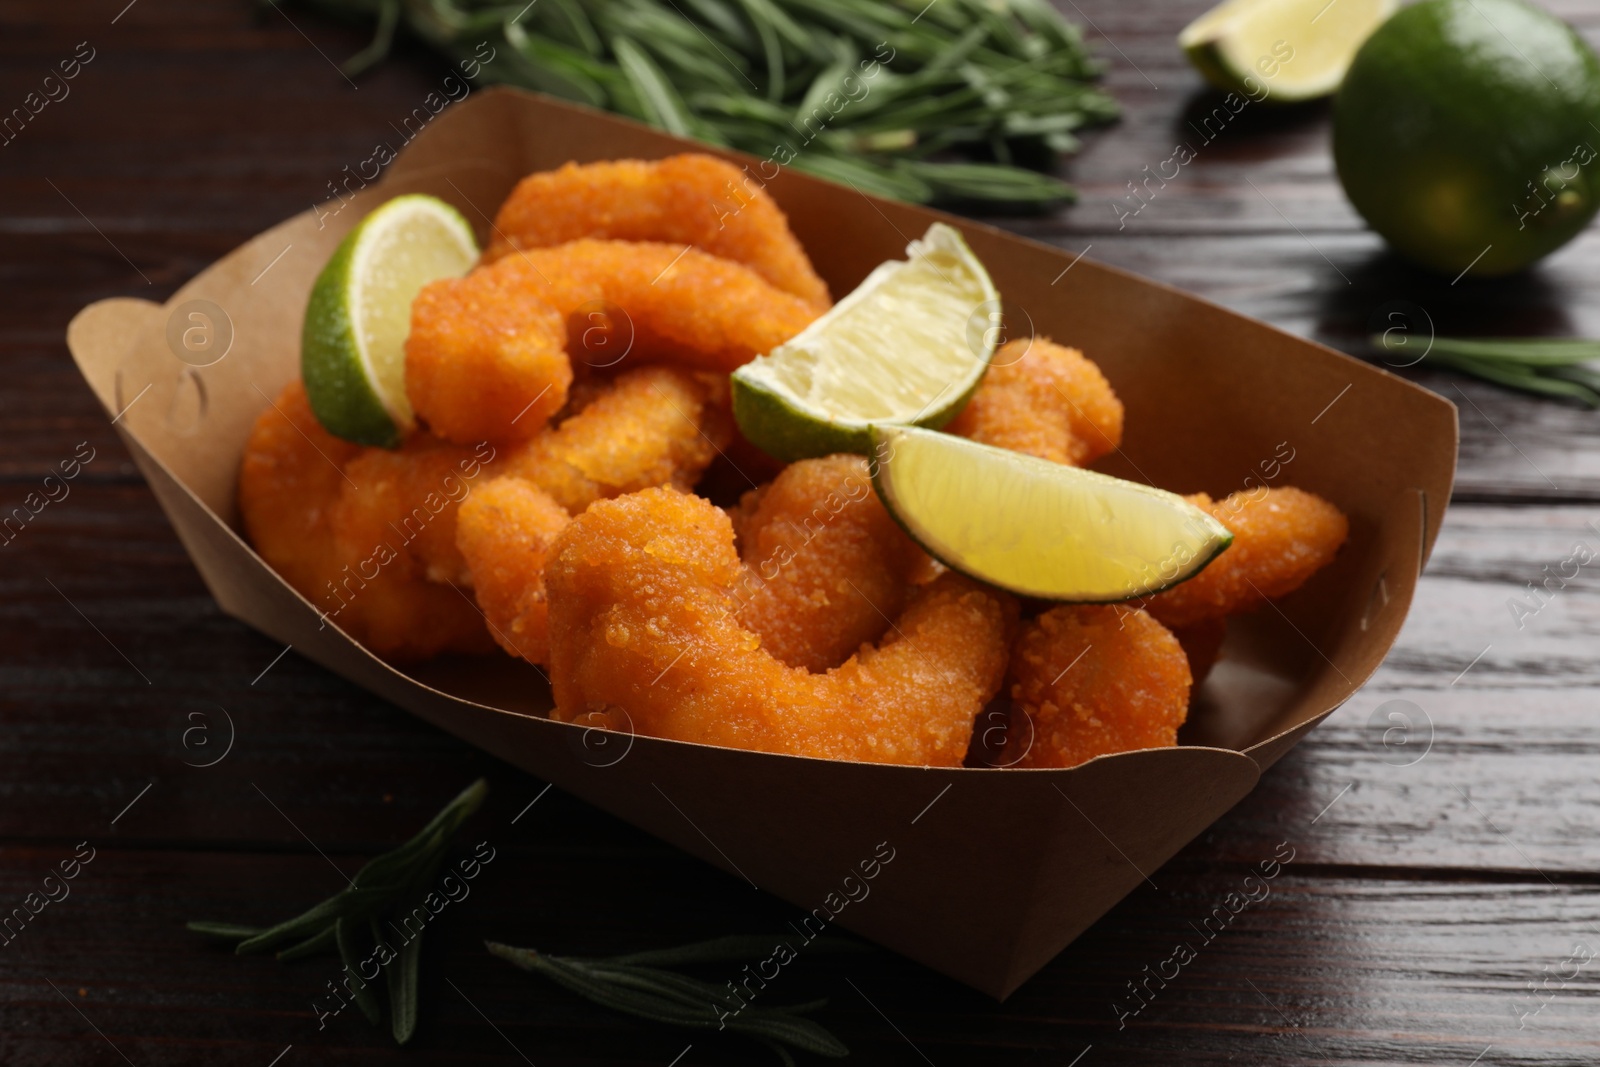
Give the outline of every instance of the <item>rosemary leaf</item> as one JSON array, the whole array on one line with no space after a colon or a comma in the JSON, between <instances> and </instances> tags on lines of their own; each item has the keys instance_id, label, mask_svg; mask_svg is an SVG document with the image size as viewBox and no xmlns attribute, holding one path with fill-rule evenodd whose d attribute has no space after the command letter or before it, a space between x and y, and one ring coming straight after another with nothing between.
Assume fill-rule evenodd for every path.
<instances>
[{"instance_id":1,"label":"rosemary leaf","mask_svg":"<svg viewBox=\"0 0 1600 1067\"><path fill-rule=\"evenodd\" d=\"M237 946L236 953L246 955L269 950L286 941L316 935L341 917L364 917L368 910L380 907L388 897L388 892L383 886L365 889L347 889L320 902L301 914L242 942Z\"/></svg>"},{"instance_id":2,"label":"rosemary leaf","mask_svg":"<svg viewBox=\"0 0 1600 1067\"><path fill-rule=\"evenodd\" d=\"M744 960L769 954L786 937L778 936L725 937L672 948L598 959L564 958L488 941L488 952L524 970L537 973L596 1004L646 1020L692 1029L726 1029L759 1040L771 1047L783 1062L792 1062L790 1049L831 1057L848 1056L848 1049L826 1028L800 1015L821 1008L827 1001L775 1006L752 1004L731 985L722 986L641 962L693 964ZM858 951L864 946L842 939L826 938L811 943L815 947L827 942L824 951Z\"/></svg>"},{"instance_id":3,"label":"rosemary leaf","mask_svg":"<svg viewBox=\"0 0 1600 1067\"><path fill-rule=\"evenodd\" d=\"M536 5L500 0L295 0L325 13L375 24L372 42L349 61L352 72L381 60L402 27L454 59L471 60L477 81L517 85L615 111L673 133L768 156L788 146L794 167L891 198L1048 205L1071 199L1066 184L1046 176L1026 184L1007 163L1015 158L1048 170L1060 156L1079 147L1074 131L1117 118L1117 105L1094 81L1101 71L1076 28L1043 0L757 0L546 0ZM964 169L918 174L898 166L907 160Z\"/></svg>"},{"instance_id":4,"label":"rosemary leaf","mask_svg":"<svg viewBox=\"0 0 1600 1067\"><path fill-rule=\"evenodd\" d=\"M596 72L583 69L581 54L554 41L525 31L518 24L508 23L505 27L507 62L494 68L503 73L506 80L571 100L597 107L605 106L612 96L595 76Z\"/></svg>"},{"instance_id":5,"label":"rosemary leaf","mask_svg":"<svg viewBox=\"0 0 1600 1067\"><path fill-rule=\"evenodd\" d=\"M1600 371L1595 368L1583 365L1574 365L1549 369L1546 373L1552 377L1563 378L1586 386L1600 393Z\"/></svg>"},{"instance_id":6,"label":"rosemary leaf","mask_svg":"<svg viewBox=\"0 0 1600 1067\"><path fill-rule=\"evenodd\" d=\"M1600 407L1600 371L1585 364L1600 359L1600 341L1581 339L1480 339L1432 338L1422 361L1518 390L1556 398L1576 400L1591 408ZM1369 337L1369 342L1381 352L1402 353L1415 341L1404 334L1392 339L1387 332Z\"/></svg>"},{"instance_id":7,"label":"rosemary leaf","mask_svg":"<svg viewBox=\"0 0 1600 1067\"><path fill-rule=\"evenodd\" d=\"M1507 387L1552 397L1576 399L1590 407L1600 406L1600 395L1581 383L1515 366L1487 360L1458 360L1448 364L1451 368Z\"/></svg>"},{"instance_id":8,"label":"rosemary leaf","mask_svg":"<svg viewBox=\"0 0 1600 1067\"><path fill-rule=\"evenodd\" d=\"M761 46L763 58L767 68L767 87L765 99L775 104L784 98L786 86L786 66L784 61L781 40L770 10L750 0L741 0L741 4Z\"/></svg>"},{"instance_id":9,"label":"rosemary leaf","mask_svg":"<svg viewBox=\"0 0 1600 1067\"><path fill-rule=\"evenodd\" d=\"M276 953L276 958L281 962L289 962L326 951L336 945L335 926L328 926L300 942Z\"/></svg>"},{"instance_id":10,"label":"rosemary leaf","mask_svg":"<svg viewBox=\"0 0 1600 1067\"><path fill-rule=\"evenodd\" d=\"M550 8L562 16L561 32L568 34L573 45L595 58L604 56L604 43L598 31L577 0L550 0ZM523 14L533 9L531 5L522 9Z\"/></svg>"},{"instance_id":11,"label":"rosemary leaf","mask_svg":"<svg viewBox=\"0 0 1600 1067\"><path fill-rule=\"evenodd\" d=\"M400 948L398 956L385 969L392 1022L392 1033L397 1043L403 1045L410 1040L416 1029L422 934L420 930Z\"/></svg>"},{"instance_id":12,"label":"rosemary leaf","mask_svg":"<svg viewBox=\"0 0 1600 1067\"><path fill-rule=\"evenodd\" d=\"M751 51L754 43L747 28L733 8L722 0L680 0L683 4L697 14L710 31L724 39L733 47L743 52Z\"/></svg>"},{"instance_id":13,"label":"rosemary leaf","mask_svg":"<svg viewBox=\"0 0 1600 1067\"><path fill-rule=\"evenodd\" d=\"M1488 359L1498 362L1550 367L1568 366L1580 362L1600 359L1600 341L1573 338L1561 339L1469 339L1435 338L1429 350L1430 354Z\"/></svg>"},{"instance_id":14,"label":"rosemary leaf","mask_svg":"<svg viewBox=\"0 0 1600 1067\"><path fill-rule=\"evenodd\" d=\"M897 163L897 167L929 185L939 192L951 198L973 199L1024 204L1046 204L1074 200L1077 194L1071 186L1053 177L1017 167L994 164L949 163L902 160Z\"/></svg>"},{"instance_id":15,"label":"rosemary leaf","mask_svg":"<svg viewBox=\"0 0 1600 1067\"><path fill-rule=\"evenodd\" d=\"M643 49L628 38L618 37L612 40L611 44L623 72L628 78L647 112L646 118L653 124L683 138L691 135L692 122L686 106L665 76Z\"/></svg>"},{"instance_id":16,"label":"rosemary leaf","mask_svg":"<svg viewBox=\"0 0 1600 1067\"><path fill-rule=\"evenodd\" d=\"M864 158L853 159L841 156L812 154L799 156L794 163L796 169L851 186L859 192L912 202L922 202L932 199L932 187L912 175L883 164L876 163Z\"/></svg>"},{"instance_id":17,"label":"rosemary leaf","mask_svg":"<svg viewBox=\"0 0 1600 1067\"><path fill-rule=\"evenodd\" d=\"M359 970L359 965L366 955L367 946L358 941L356 931L358 926L347 919L339 919L335 925L337 947L341 961L356 982L353 997L363 1014L373 1026L381 1022L381 1007L376 991L363 978Z\"/></svg>"},{"instance_id":18,"label":"rosemary leaf","mask_svg":"<svg viewBox=\"0 0 1600 1067\"><path fill-rule=\"evenodd\" d=\"M487 784L481 778L462 791L406 843L365 863L347 888L283 923L266 928L208 921L192 921L186 924L191 931L236 942L236 954L250 954L300 939L277 954L281 963L334 949L357 983L363 983L360 965L384 939L378 925L379 916L398 917L402 925L435 879L449 844L462 824L480 807L487 793ZM384 967L393 1035L403 1045L416 1031L421 938L419 929ZM381 1004L372 985L362 984L352 993L363 1014L375 1025L381 1020ZM371 931L372 943L368 944L362 931Z\"/></svg>"},{"instance_id":19,"label":"rosemary leaf","mask_svg":"<svg viewBox=\"0 0 1600 1067\"><path fill-rule=\"evenodd\" d=\"M373 39L368 46L349 58L339 68L347 77L354 78L387 57L391 49L394 33L399 21L401 0L385 0L379 8L377 24Z\"/></svg>"},{"instance_id":20,"label":"rosemary leaf","mask_svg":"<svg viewBox=\"0 0 1600 1067\"><path fill-rule=\"evenodd\" d=\"M190 921L185 924L190 931L227 940L238 940L250 938L263 932L265 928L253 927L227 923L203 921Z\"/></svg>"},{"instance_id":21,"label":"rosemary leaf","mask_svg":"<svg viewBox=\"0 0 1600 1067\"><path fill-rule=\"evenodd\" d=\"M733 962L765 957L779 944L790 941L789 935L732 935L665 949L648 950L609 958L608 963L664 967L711 962ZM807 946L808 955L868 952L868 946L852 939L832 936L823 936L813 939Z\"/></svg>"}]
</instances>

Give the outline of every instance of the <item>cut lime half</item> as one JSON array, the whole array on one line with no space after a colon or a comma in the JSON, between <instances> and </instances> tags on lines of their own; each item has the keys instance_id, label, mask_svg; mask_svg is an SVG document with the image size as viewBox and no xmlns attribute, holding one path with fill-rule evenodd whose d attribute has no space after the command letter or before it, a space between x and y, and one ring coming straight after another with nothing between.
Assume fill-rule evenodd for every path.
<instances>
[{"instance_id":1,"label":"cut lime half","mask_svg":"<svg viewBox=\"0 0 1600 1067\"><path fill-rule=\"evenodd\" d=\"M302 335L302 375L312 409L330 434L364 444L394 448L416 423L405 389L405 341L409 331L411 306L421 287L437 279L465 274L480 254L470 226L455 208L432 196L415 194L396 197L377 208L346 236L315 281L307 306Z\"/></svg>"},{"instance_id":2,"label":"cut lime half","mask_svg":"<svg viewBox=\"0 0 1600 1067\"><path fill-rule=\"evenodd\" d=\"M1171 492L933 431L902 427L875 428L874 484L885 505L907 532L936 558L966 575L1025 596L1073 602L1113 602L1137 598L1168 588L1195 575L1231 543L1233 534L1209 514Z\"/></svg>"},{"instance_id":3,"label":"cut lime half","mask_svg":"<svg viewBox=\"0 0 1600 1067\"><path fill-rule=\"evenodd\" d=\"M992 280L957 230L937 222L907 248L908 260L881 263L856 289L791 340L733 372L732 379L733 410L744 436L771 455L786 461L841 452L867 453L871 449L870 427L875 424L943 425L961 409L987 370L999 330L1000 303Z\"/></svg>"},{"instance_id":4,"label":"cut lime half","mask_svg":"<svg viewBox=\"0 0 1600 1067\"><path fill-rule=\"evenodd\" d=\"M1191 62L1213 85L1254 99L1282 103L1302 102L1336 92L1358 49L1368 36L1396 10L1397 0L1226 0L1185 27L1177 41Z\"/></svg>"}]
</instances>

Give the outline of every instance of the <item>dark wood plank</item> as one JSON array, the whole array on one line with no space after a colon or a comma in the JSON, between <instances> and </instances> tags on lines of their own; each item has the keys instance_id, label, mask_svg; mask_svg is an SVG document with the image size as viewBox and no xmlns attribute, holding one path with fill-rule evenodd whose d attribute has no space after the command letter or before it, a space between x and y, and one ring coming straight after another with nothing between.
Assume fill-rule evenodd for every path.
<instances>
[{"instance_id":1,"label":"dark wood plank","mask_svg":"<svg viewBox=\"0 0 1600 1067\"><path fill-rule=\"evenodd\" d=\"M1094 1063L1143 1064L1160 1055L1188 1063L1249 1062L1367 1064L1420 1063L1591 1063L1595 1047L1593 963L1564 966L1578 944L1600 952L1600 890L1521 880L1487 885L1407 878L1351 878L1304 867L1295 830L1286 830L1272 848L1294 860L1263 882L1258 863L1194 866L1183 857L1127 899L1003 1006L880 951L848 957L805 956L768 989L771 1003L828 997L817 1017L868 1063L1005 1064L1066 1063L1090 1045ZM181 930L194 915L264 921L340 883L319 857L133 851L107 844L71 885L71 896L47 906L8 947L8 979L0 987L0 1055L15 1065L119 1062L108 1041L136 1064L267 1063L290 1044L282 1064L393 1062L389 1038L348 1010L320 1030L310 1002L338 970L327 956L287 966L259 957L239 959ZM686 1064L752 1063L765 1053L740 1038L628 1022L494 960L480 946L486 937L568 954L602 954L735 931L782 931L792 911L679 854L611 832L623 851L548 836L563 813L548 809L510 829L506 805L488 808L469 828L498 849L466 899L447 908L428 932L422 1025L407 1060L422 1063L666 1063L692 1045ZM38 888L47 869L72 851L66 846L9 850L0 890L8 902ZM1180 943L1195 957L1179 969L1169 962ZM1544 1007L1527 989L1563 972L1548 982Z\"/></svg>"},{"instance_id":2,"label":"dark wood plank","mask_svg":"<svg viewBox=\"0 0 1600 1067\"><path fill-rule=\"evenodd\" d=\"M0 900L17 905L80 840L101 850L65 900L49 906L13 944L0 996L0 1061L20 1064L273 1062L393 1063L388 1039L347 1014L319 1032L309 1007L326 965L232 959L178 929L187 917L269 920L341 884L300 830L343 872L403 838L468 780L487 775L492 798L471 829L504 849L471 896L430 934L424 1024L410 1059L426 1063L657 1063L746 1063L766 1053L737 1041L633 1024L509 970L480 950L486 935L571 953L619 951L739 930L781 929L789 909L553 789L514 827L509 822L543 786L359 691L221 615L71 365L60 338L75 309L109 294L162 298L243 239L314 202L441 81L448 68L412 44L353 91L329 64L360 47L365 35L292 5L277 13L245 3L14 0L0 15L0 103L18 100L82 39L99 50L71 91L0 152L0 368L0 514L87 441L97 457L0 555ZM1600 478L1594 415L1444 375L1398 369L1463 406L1462 475L1454 508L1398 649L1373 682L1263 779L1261 787L1001 1007L888 954L802 961L776 996L831 996L823 1016L865 1063L1054 1064L1111 1062L1586 1063L1595 1060L1593 963L1560 984L1575 942L1600 948L1594 708L1600 591L1588 566L1519 630L1505 602L1589 535ZM1453 286L1394 262L1343 201L1328 158L1327 108L1247 111L1121 229L1111 205L1215 106L1171 41L1208 0L1079 0L1063 8L1092 27L1127 115L1066 166L1083 199L1049 218L996 218L997 223L1183 287L1351 353L1395 300L1423 306L1439 333L1600 334L1595 297L1600 240L1592 231L1520 280ZM1193 929L1284 841L1297 855L1270 893L1207 945ZM1120 1029L1115 1005L1185 938L1199 956ZM1369 721L1396 700L1415 702L1430 723L1407 740L1433 743L1416 763ZM1600 43L1600 10L1586 0L1547 5Z\"/></svg>"}]
</instances>

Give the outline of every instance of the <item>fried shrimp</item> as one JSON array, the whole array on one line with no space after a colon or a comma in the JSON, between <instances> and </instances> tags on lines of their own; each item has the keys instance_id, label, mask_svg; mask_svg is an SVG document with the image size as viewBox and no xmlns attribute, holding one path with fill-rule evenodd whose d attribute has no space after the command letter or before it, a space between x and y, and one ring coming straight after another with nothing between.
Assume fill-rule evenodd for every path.
<instances>
[{"instance_id":1,"label":"fried shrimp","mask_svg":"<svg viewBox=\"0 0 1600 1067\"><path fill-rule=\"evenodd\" d=\"M584 328L586 310L604 309L609 320L620 320L631 334L631 351L641 361L665 361L689 368L726 373L793 336L817 315L816 307L771 285L748 268L695 249L660 243L583 240L509 256L460 278L437 281L424 288L414 303L406 351L407 394L416 412L435 434L460 443L521 441L535 435L565 403L572 380L567 322L578 315L577 328Z\"/></svg>"},{"instance_id":2,"label":"fried shrimp","mask_svg":"<svg viewBox=\"0 0 1600 1067\"><path fill-rule=\"evenodd\" d=\"M493 647L476 607L453 589L424 582L393 566L394 554L380 547L359 555L341 552L333 533L332 516L342 490L349 484L343 469L364 450L327 433L313 415L301 384L295 381L259 416L246 445L240 472L238 496L243 523L252 544L271 567L337 625L377 653L396 660L419 659L446 652L481 652Z\"/></svg>"},{"instance_id":3,"label":"fried shrimp","mask_svg":"<svg viewBox=\"0 0 1600 1067\"><path fill-rule=\"evenodd\" d=\"M1124 407L1099 369L1078 350L1058 345L1043 337L1011 341L996 351L990 368L971 400L946 428L950 432L983 443L1074 466L1082 466L1119 447L1123 435Z\"/></svg>"},{"instance_id":4,"label":"fried shrimp","mask_svg":"<svg viewBox=\"0 0 1600 1067\"><path fill-rule=\"evenodd\" d=\"M1025 624L1011 656L1009 680L1016 715L1027 715L1029 722L1012 722L1003 764L1027 767L1070 767L1101 755L1137 749L1172 746L1187 715L1191 678L1188 659L1174 636L1146 612L1117 606L1062 605Z\"/></svg>"},{"instance_id":5,"label":"fried shrimp","mask_svg":"<svg viewBox=\"0 0 1600 1067\"><path fill-rule=\"evenodd\" d=\"M731 592L742 571L728 515L701 499L661 487L594 504L557 538L547 569L551 671L557 717L694 742L826 758L905 764L960 765L967 749L975 716L998 688L1006 667L1008 638L1017 607L1011 599L950 573L918 591L879 646L865 648L841 666L820 675L784 665L761 648L761 639L738 622Z\"/></svg>"},{"instance_id":6,"label":"fried shrimp","mask_svg":"<svg viewBox=\"0 0 1600 1067\"><path fill-rule=\"evenodd\" d=\"M505 286L498 275L481 268L464 278L439 281L424 287L412 303L410 331L406 341L406 392L416 414L434 434L466 445L478 440L513 441L535 435L565 404L573 373L565 350L567 341L566 319L557 309Z\"/></svg>"},{"instance_id":7,"label":"fried shrimp","mask_svg":"<svg viewBox=\"0 0 1600 1067\"><path fill-rule=\"evenodd\" d=\"M1239 492L1217 503L1204 493L1188 497L1234 533L1234 542L1196 576L1150 599L1146 606L1152 615L1170 627L1187 627L1199 622L1257 608L1270 599L1287 595L1332 561L1348 535L1348 520L1336 507L1316 495L1291 487Z\"/></svg>"},{"instance_id":8,"label":"fried shrimp","mask_svg":"<svg viewBox=\"0 0 1600 1067\"><path fill-rule=\"evenodd\" d=\"M724 381L668 367L651 366L625 372L578 413L530 441L507 452L503 472L532 481L570 513L577 514L594 501L660 485L690 489L728 440L732 430L731 416L724 411Z\"/></svg>"},{"instance_id":9,"label":"fried shrimp","mask_svg":"<svg viewBox=\"0 0 1600 1067\"><path fill-rule=\"evenodd\" d=\"M298 380L287 386L256 420L246 444L239 475L238 499L242 520L250 542L265 561L296 590L320 607L324 583L341 569L331 531L331 516L344 482L343 466L363 451L362 447L329 434L315 417L302 385Z\"/></svg>"},{"instance_id":10,"label":"fried shrimp","mask_svg":"<svg viewBox=\"0 0 1600 1067\"><path fill-rule=\"evenodd\" d=\"M734 165L705 154L684 154L657 161L623 160L586 164L569 163L557 170L533 174L521 180L497 213L494 238L483 258L488 263L517 251L555 246L582 238L662 242L696 247L710 254L746 265L772 285L819 308L827 308L830 294L789 227L786 217L759 182Z\"/></svg>"},{"instance_id":11,"label":"fried shrimp","mask_svg":"<svg viewBox=\"0 0 1600 1067\"><path fill-rule=\"evenodd\" d=\"M586 408L527 442L499 452L485 441L470 449L423 434L414 435L399 450L365 449L349 461L332 510L331 527L340 550L349 558L369 557L381 546L396 558L389 566L398 573L435 582L474 585L474 577L457 546L458 509L487 471L516 475L538 486L570 514L580 511L594 500L661 484L690 487L711 460L728 430L718 401L719 385L692 373L665 367L642 367L600 384Z\"/></svg>"},{"instance_id":12,"label":"fried shrimp","mask_svg":"<svg viewBox=\"0 0 1600 1067\"><path fill-rule=\"evenodd\" d=\"M548 606L544 574L548 552L557 535L571 523L568 511L535 485L518 478L496 478L477 489L460 508L456 529L456 541L472 574L475 595L495 639L507 652L540 666L548 662Z\"/></svg>"},{"instance_id":13,"label":"fried shrimp","mask_svg":"<svg viewBox=\"0 0 1600 1067\"><path fill-rule=\"evenodd\" d=\"M748 492L732 515L745 571L734 592L739 622L761 637L763 649L785 664L819 673L840 664L864 644L877 640L905 605L922 551L899 529L872 489L866 461L859 456L838 455L793 463L766 487Z\"/></svg>"},{"instance_id":14,"label":"fried shrimp","mask_svg":"<svg viewBox=\"0 0 1600 1067\"><path fill-rule=\"evenodd\" d=\"M397 450L367 449L346 464L346 476L332 512L332 526L337 546L348 558L372 555L381 544L395 553L394 567L398 573L435 582L465 583L471 580L455 543L456 510L497 453L487 442L472 449L418 433Z\"/></svg>"}]
</instances>

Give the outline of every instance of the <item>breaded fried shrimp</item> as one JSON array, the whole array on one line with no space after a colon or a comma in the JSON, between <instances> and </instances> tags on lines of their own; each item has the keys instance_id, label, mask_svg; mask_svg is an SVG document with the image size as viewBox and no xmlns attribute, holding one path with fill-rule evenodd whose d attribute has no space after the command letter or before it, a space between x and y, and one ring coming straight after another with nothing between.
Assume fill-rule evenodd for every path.
<instances>
[{"instance_id":1,"label":"breaded fried shrimp","mask_svg":"<svg viewBox=\"0 0 1600 1067\"><path fill-rule=\"evenodd\" d=\"M573 375L566 352L567 336L566 318L558 309L508 283L513 279L480 268L465 278L437 281L423 288L412 304L410 332L406 340L406 391L415 413L432 433L462 445L480 441L511 442L535 435L565 403Z\"/></svg>"},{"instance_id":2,"label":"breaded fried shrimp","mask_svg":"<svg viewBox=\"0 0 1600 1067\"><path fill-rule=\"evenodd\" d=\"M1100 755L1139 749L1172 746L1187 715L1191 678L1187 657L1173 634L1145 612L1114 605L1061 605L1025 624L1016 642L1010 662L1009 684L1017 715L1027 715L1030 723L1012 722L1003 764L1027 767L1071 767Z\"/></svg>"},{"instance_id":3,"label":"breaded fried shrimp","mask_svg":"<svg viewBox=\"0 0 1600 1067\"><path fill-rule=\"evenodd\" d=\"M509 256L460 278L439 280L424 288L413 305L411 331L406 344L407 393L419 417L435 434L463 444L525 440L534 435L565 402L573 372L566 352L568 320L588 308L606 308L609 318L625 322L632 335L629 358L725 373L793 336L818 314L813 305L775 288L747 268L694 249L669 244L584 240Z\"/></svg>"},{"instance_id":4,"label":"breaded fried shrimp","mask_svg":"<svg viewBox=\"0 0 1600 1067\"><path fill-rule=\"evenodd\" d=\"M237 491L242 523L253 548L289 584L319 607L323 583L340 570L331 530L332 513L346 480L341 469L364 450L361 446L330 435L316 419L301 383L296 379L258 416L245 446Z\"/></svg>"},{"instance_id":5,"label":"breaded fried shrimp","mask_svg":"<svg viewBox=\"0 0 1600 1067\"><path fill-rule=\"evenodd\" d=\"M548 662L548 606L544 575L547 556L554 539L571 521L567 511L534 484L517 478L496 478L477 489L461 507L456 528L457 543L472 573L474 590L495 639L507 652L537 665Z\"/></svg>"},{"instance_id":6,"label":"breaded fried shrimp","mask_svg":"<svg viewBox=\"0 0 1600 1067\"><path fill-rule=\"evenodd\" d=\"M645 734L724 746L829 758L905 764L959 765L966 752L976 714L997 690L1004 673L1015 602L952 573L919 590L883 642L822 675L786 666L761 648L760 638L738 622L731 591L742 570L728 515L704 500L661 487L594 504L558 537L547 569L551 670L558 719L636 730Z\"/></svg>"},{"instance_id":7,"label":"breaded fried shrimp","mask_svg":"<svg viewBox=\"0 0 1600 1067\"><path fill-rule=\"evenodd\" d=\"M493 239L483 258L488 263L516 251L554 246L583 238L663 242L694 247L749 267L774 286L822 309L829 305L829 292L789 228L786 217L762 186L742 169L709 155L690 153L655 161L621 160L584 164L569 163L556 170L532 174L519 183L497 213Z\"/></svg>"},{"instance_id":8,"label":"breaded fried shrimp","mask_svg":"<svg viewBox=\"0 0 1600 1067\"><path fill-rule=\"evenodd\" d=\"M332 516L332 527L338 547L348 557L370 556L379 545L386 545L397 554L391 566L399 573L436 582L467 583L470 579L455 543L456 510L497 453L486 441L474 449L446 442L425 434L416 434L396 450L367 448L346 465L347 481L342 482Z\"/></svg>"},{"instance_id":9,"label":"breaded fried shrimp","mask_svg":"<svg viewBox=\"0 0 1600 1067\"><path fill-rule=\"evenodd\" d=\"M945 429L978 442L1080 467L1119 447L1122 438L1124 407L1099 369L1079 351L1038 337L1013 340L996 351L990 368L970 402Z\"/></svg>"},{"instance_id":10,"label":"breaded fried shrimp","mask_svg":"<svg viewBox=\"0 0 1600 1067\"><path fill-rule=\"evenodd\" d=\"M1170 627L1182 627L1259 607L1268 600L1289 594L1333 560L1348 535L1348 521L1338 508L1312 493L1289 487L1242 491L1216 503L1203 493L1187 498L1208 512L1235 535L1232 544L1196 576L1150 599L1146 606L1152 615Z\"/></svg>"},{"instance_id":11,"label":"breaded fried shrimp","mask_svg":"<svg viewBox=\"0 0 1600 1067\"><path fill-rule=\"evenodd\" d=\"M877 640L904 607L912 588L911 577L924 555L891 518L873 490L865 458L837 455L793 463L765 488L747 493L733 516L745 571L734 591L740 622L761 637L763 649L785 664L819 672L839 665L864 644Z\"/></svg>"},{"instance_id":12,"label":"breaded fried shrimp","mask_svg":"<svg viewBox=\"0 0 1600 1067\"><path fill-rule=\"evenodd\" d=\"M366 586L355 585L346 571L329 618L374 652L387 659L402 662L420 661L448 653L480 655L493 651L494 643L481 613L468 594L452 586L382 574Z\"/></svg>"},{"instance_id":13,"label":"breaded fried shrimp","mask_svg":"<svg viewBox=\"0 0 1600 1067\"><path fill-rule=\"evenodd\" d=\"M341 552L333 536L332 515L341 491L350 484L343 469L364 450L327 433L316 420L299 382L294 382L259 416L246 445L240 472L238 496L243 524L251 543L273 569L337 625L377 654L396 660L420 659L446 652L480 653L493 647L476 607L452 588L430 584L407 573L387 548L360 555Z\"/></svg>"},{"instance_id":14,"label":"breaded fried shrimp","mask_svg":"<svg viewBox=\"0 0 1600 1067\"><path fill-rule=\"evenodd\" d=\"M594 500L661 484L690 487L712 459L727 428L715 398L719 387L695 374L666 367L642 367L598 384L592 401L577 414L520 445L497 448L483 441L472 449L418 433L397 450L364 449L349 461L332 510L331 526L340 549L347 557L362 558L383 546L396 557L387 567L399 573L435 582L472 585L474 579L457 546L457 508L491 472L512 474L537 485L570 513L580 511Z\"/></svg>"},{"instance_id":15,"label":"breaded fried shrimp","mask_svg":"<svg viewBox=\"0 0 1600 1067\"><path fill-rule=\"evenodd\" d=\"M573 515L596 500L659 485L690 489L727 440L731 427L722 412L717 394L721 384L672 367L648 366L625 372L577 414L528 442L507 451L502 471L533 482Z\"/></svg>"}]
</instances>

